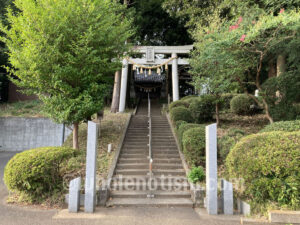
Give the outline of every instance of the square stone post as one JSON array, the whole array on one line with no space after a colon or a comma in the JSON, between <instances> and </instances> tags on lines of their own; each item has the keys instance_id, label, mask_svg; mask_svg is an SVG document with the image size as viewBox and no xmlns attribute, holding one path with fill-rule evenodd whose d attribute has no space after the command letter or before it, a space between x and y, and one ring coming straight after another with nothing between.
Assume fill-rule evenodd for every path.
<instances>
[{"instance_id":1,"label":"square stone post","mask_svg":"<svg viewBox=\"0 0 300 225\"><path fill-rule=\"evenodd\" d=\"M224 214L229 215L233 215L233 187L232 183L229 182L224 179L221 179L222 199L223 210Z\"/></svg>"},{"instance_id":2,"label":"square stone post","mask_svg":"<svg viewBox=\"0 0 300 225\"><path fill-rule=\"evenodd\" d=\"M80 194L81 182L81 178L79 177L70 181L69 188L69 193L68 208L69 212L76 213L79 211L80 205Z\"/></svg>"},{"instance_id":3,"label":"square stone post","mask_svg":"<svg viewBox=\"0 0 300 225\"><path fill-rule=\"evenodd\" d=\"M128 71L128 61L127 59L123 59L123 64L121 80L120 100L119 105L119 112L123 112L125 111L126 97L127 89Z\"/></svg>"},{"instance_id":4,"label":"square stone post","mask_svg":"<svg viewBox=\"0 0 300 225\"><path fill-rule=\"evenodd\" d=\"M178 62L177 55L176 53L172 53L172 57L176 59L173 59L172 64L172 87L173 97L173 101L175 101L179 100L179 83L178 66Z\"/></svg>"},{"instance_id":5,"label":"square stone post","mask_svg":"<svg viewBox=\"0 0 300 225\"><path fill-rule=\"evenodd\" d=\"M217 190L218 186L217 179L217 125L215 124L211 124L213 125L206 126L206 206L208 214L216 215L218 213L217 198Z\"/></svg>"},{"instance_id":6,"label":"square stone post","mask_svg":"<svg viewBox=\"0 0 300 225\"><path fill-rule=\"evenodd\" d=\"M89 121L88 122L88 129L87 146L86 165L86 169L85 190L85 199L84 204L85 212L89 213L93 213L95 208L96 202L96 177L97 155L97 145L98 131L98 127L96 123Z\"/></svg>"}]
</instances>

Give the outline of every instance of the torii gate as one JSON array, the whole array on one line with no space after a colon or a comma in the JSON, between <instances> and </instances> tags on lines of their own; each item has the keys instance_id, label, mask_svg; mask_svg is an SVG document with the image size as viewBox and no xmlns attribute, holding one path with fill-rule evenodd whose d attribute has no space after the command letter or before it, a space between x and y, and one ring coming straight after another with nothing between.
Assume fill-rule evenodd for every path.
<instances>
[{"instance_id":1,"label":"torii gate","mask_svg":"<svg viewBox=\"0 0 300 225\"><path fill-rule=\"evenodd\" d=\"M137 64L144 65L159 65L165 63L166 59L159 59L155 58L155 54L171 54L171 59L174 59L167 63L172 66L172 85L173 101L179 100L179 84L178 69L178 65L189 65L188 59L184 58L179 58L177 54L189 54L192 49L193 49L193 45L187 45L185 46L136 46L133 50L138 53L146 54L146 58L132 58L128 59L128 58L123 59L122 66L121 86L120 95L119 108L119 112L124 112L125 108L127 88L128 72L128 67L133 61Z\"/></svg>"}]
</instances>

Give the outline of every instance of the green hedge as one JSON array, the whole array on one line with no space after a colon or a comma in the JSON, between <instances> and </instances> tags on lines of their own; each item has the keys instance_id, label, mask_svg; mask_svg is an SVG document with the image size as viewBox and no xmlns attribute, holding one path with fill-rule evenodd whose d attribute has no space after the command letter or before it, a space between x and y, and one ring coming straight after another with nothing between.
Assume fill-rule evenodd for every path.
<instances>
[{"instance_id":1,"label":"green hedge","mask_svg":"<svg viewBox=\"0 0 300 225\"><path fill-rule=\"evenodd\" d=\"M253 114L255 109L253 106L255 105L255 101L245 94L241 94L232 98L232 99L230 102L230 108L232 112L238 115L249 115Z\"/></svg>"},{"instance_id":2,"label":"green hedge","mask_svg":"<svg viewBox=\"0 0 300 225\"><path fill-rule=\"evenodd\" d=\"M205 166L205 126L201 126L201 127L192 128L188 130L183 133L182 142L183 148L183 152L187 161L190 166Z\"/></svg>"},{"instance_id":3,"label":"green hedge","mask_svg":"<svg viewBox=\"0 0 300 225\"><path fill-rule=\"evenodd\" d=\"M231 93L225 93L221 95L221 100L220 109L223 110L229 110L230 108L230 103L233 97L237 96L237 94Z\"/></svg>"},{"instance_id":4,"label":"green hedge","mask_svg":"<svg viewBox=\"0 0 300 225\"><path fill-rule=\"evenodd\" d=\"M272 124L267 125L265 128L260 131L261 132L281 131L293 132L294 131L300 131L300 120L296 120L294 121L286 121L276 122Z\"/></svg>"},{"instance_id":5,"label":"green hedge","mask_svg":"<svg viewBox=\"0 0 300 225\"><path fill-rule=\"evenodd\" d=\"M176 131L179 143L180 143L180 144L182 148L182 143L183 133L188 130L192 128L198 127L200 126L199 124L189 123L181 123L181 124L177 130Z\"/></svg>"},{"instance_id":6,"label":"green hedge","mask_svg":"<svg viewBox=\"0 0 300 225\"><path fill-rule=\"evenodd\" d=\"M180 129L179 128L182 124L186 124L187 122L182 120L178 120L177 122L176 120L175 127L176 129Z\"/></svg>"},{"instance_id":7,"label":"green hedge","mask_svg":"<svg viewBox=\"0 0 300 225\"><path fill-rule=\"evenodd\" d=\"M279 206L287 206L293 209L300 209L300 152L300 132L268 132L251 135L241 139L230 152L226 160L226 167L231 178L244 178L245 189L243 195L257 204L275 203Z\"/></svg>"},{"instance_id":8,"label":"green hedge","mask_svg":"<svg viewBox=\"0 0 300 225\"><path fill-rule=\"evenodd\" d=\"M33 201L39 201L51 196L53 194L62 191L63 187L63 175L60 170L62 164L72 157L76 156L79 151L70 148L60 147L44 147L25 151L17 154L12 158L10 159L5 168L4 173L4 181L9 191L25 194L28 197Z\"/></svg>"},{"instance_id":9,"label":"green hedge","mask_svg":"<svg viewBox=\"0 0 300 225\"><path fill-rule=\"evenodd\" d=\"M186 108L190 107L189 106L189 103L186 102L181 100L176 101L172 102L169 106L169 110L171 110L176 107L182 106Z\"/></svg>"},{"instance_id":10,"label":"green hedge","mask_svg":"<svg viewBox=\"0 0 300 225\"><path fill-rule=\"evenodd\" d=\"M230 151L235 145L245 134L246 133L242 130L233 128L229 130L227 134L221 137L218 141L218 150L220 157L224 162L226 158Z\"/></svg>"},{"instance_id":11,"label":"green hedge","mask_svg":"<svg viewBox=\"0 0 300 225\"><path fill-rule=\"evenodd\" d=\"M170 111L170 117L173 122L176 123L176 121L183 120L181 121L191 122L193 121L192 116L190 110L182 106L177 106L179 107L172 108Z\"/></svg>"},{"instance_id":12,"label":"green hedge","mask_svg":"<svg viewBox=\"0 0 300 225\"><path fill-rule=\"evenodd\" d=\"M201 123L211 121L215 112L215 97L213 96L207 95L203 95L195 100L190 104L189 108L196 123Z\"/></svg>"}]
</instances>

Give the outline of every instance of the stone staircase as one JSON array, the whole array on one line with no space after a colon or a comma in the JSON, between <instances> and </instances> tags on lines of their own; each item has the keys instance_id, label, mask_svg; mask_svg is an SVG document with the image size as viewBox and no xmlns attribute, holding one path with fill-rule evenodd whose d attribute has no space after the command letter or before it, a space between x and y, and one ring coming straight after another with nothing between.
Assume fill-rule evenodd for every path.
<instances>
[{"instance_id":1,"label":"stone staircase","mask_svg":"<svg viewBox=\"0 0 300 225\"><path fill-rule=\"evenodd\" d=\"M132 117L125 139L117 165L111 186L110 198L106 205L111 206L148 206L193 207L193 203L191 199L190 187L186 177L185 173L176 144L176 143L166 117L160 113L160 105L157 103L153 103L151 108L152 120L152 140L153 162L153 175L149 176L149 160L148 158L149 150L147 145L149 140L148 135L148 131L147 102L141 102L136 115Z\"/></svg>"}]
</instances>

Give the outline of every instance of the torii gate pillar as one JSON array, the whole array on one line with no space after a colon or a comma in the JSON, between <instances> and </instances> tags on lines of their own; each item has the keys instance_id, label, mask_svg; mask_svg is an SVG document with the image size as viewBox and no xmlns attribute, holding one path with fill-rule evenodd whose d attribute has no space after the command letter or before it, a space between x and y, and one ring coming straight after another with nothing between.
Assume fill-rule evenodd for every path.
<instances>
[{"instance_id":1,"label":"torii gate pillar","mask_svg":"<svg viewBox=\"0 0 300 225\"><path fill-rule=\"evenodd\" d=\"M123 112L125 111L126 97L127 89L128 71L128 61L127 59L123 59L123 63L121 79L121 84L120 97L119 108L119 112Z\"/></svg>"},{"instance_id":2,"label":"torii gate pillar","mask_svg":"<svg viewBox=\"0 0 300 225\"><path fill-rule=\"evenodd\" d=\"M172 87L173 97L173 101L175 101L179 100L179 84L178 67L178 62L177 55L176 53L172 53L172 58L174 58L172 62Z\"/></svg>"}]
</instances>

